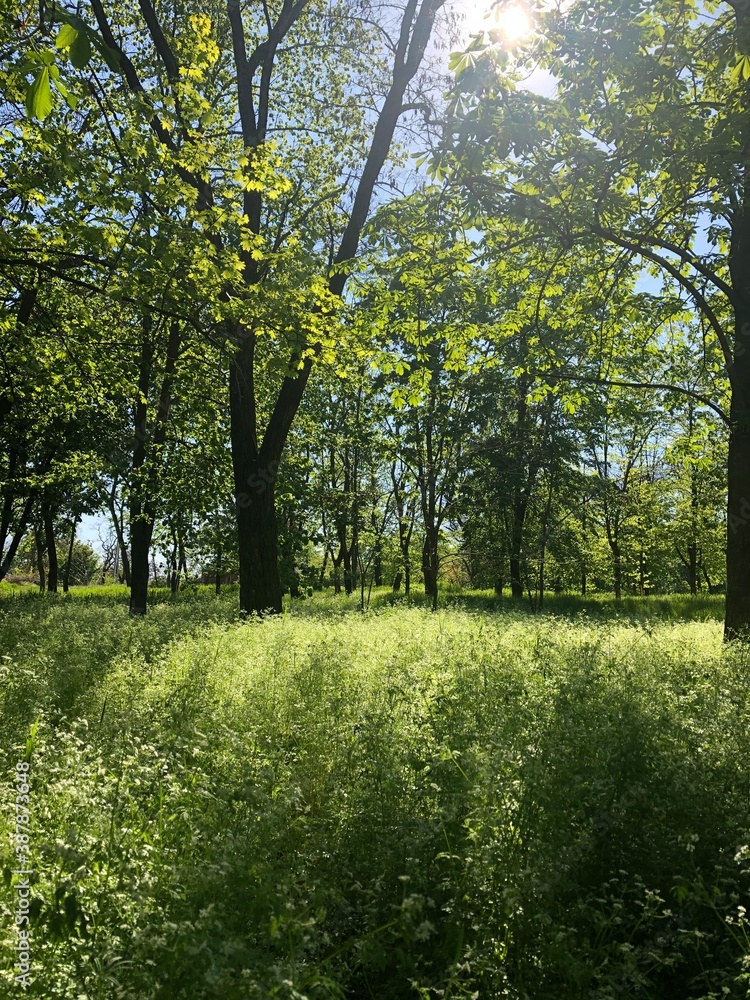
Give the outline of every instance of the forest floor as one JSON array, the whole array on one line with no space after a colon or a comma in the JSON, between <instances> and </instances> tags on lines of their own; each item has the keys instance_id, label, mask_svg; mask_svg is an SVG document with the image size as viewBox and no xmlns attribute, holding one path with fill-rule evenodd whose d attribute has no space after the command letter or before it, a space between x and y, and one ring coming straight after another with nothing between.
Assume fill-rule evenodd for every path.
<instances>
[{"instance_id":1,"label":"forest floor","mask_svg":"<svg viewBox=\"0 0 750 1000\"><path fill-rule=\"evenodd\" d=\"M207 588L172 601L160 593L146 620L132 621L116 588L55 599L10 596L0 601L0 872L0 982L15 996L54 998L219 998L434 998L707 998L748 996L750 969L750 646L721 643L721 599L649 598L622 603L551 597L542 616L483 595L443 595L437 614L377 592L364 616L353 599L317 594L276 619L237 621L235 592L213 597ZM21 862L30 870L31 984L25 991L14 979ZM28 774L29 820L18 825L17 794Z\"/></svg>"}]
</instances>

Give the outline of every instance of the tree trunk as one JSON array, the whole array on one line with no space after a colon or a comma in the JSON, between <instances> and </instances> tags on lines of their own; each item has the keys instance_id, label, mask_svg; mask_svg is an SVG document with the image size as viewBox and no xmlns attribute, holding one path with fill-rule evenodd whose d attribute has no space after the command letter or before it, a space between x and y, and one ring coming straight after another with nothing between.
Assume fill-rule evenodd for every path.
<instances>
[{"instance_id":1,"label":"tree trunk","mask_svg":"<svg viewBox=\"0 0 750 1000\"><path fill-rule=\"evenodd\" d=\"M383 582L382 559L382 544L379 537L375 544L373 560L373 582L376 587L382 586Z\"/></svg>"},{"instance_id":2,"label":"tree trunk","mask_svg":"<svg viewBox=\"0 0 750 1000\"><path fill-rule=\"evenodd\" d=\"M736 419L730 432L728 474L727 591L726 601L725 638L729 639L736 638L750 627L750 428ZM738 409L733 398L732 411Z\"/></svg>"},{"instance_id":3,"label":"tree trunk","mask_svg":"<svg viewBox=\"0 0 750 1000\"><path fill-rule=\"evenodd\" d=\"M280 613L282 609L282 590L278 565L278 531L274 505L274 489L270 486L264 492L251 496L245 493L245 505L238 510L240 577L240 607L242 611L259 613L269 612Z\"/></svg>"},{"instance_id":4,"label":"tree trunk","mask_svg":"<svg viewBox=\"0 0 750 1000\"><path fill-rule=\"evenodd\" d=\"M688 557L687 561L688 581L690 592L692 596L697 596L699 583L698 572L698 553L696 543L691 543L688 547Z\"/></svg>"},{"instance_id":5,"label":"tree trunk","mask_svg":"<svg viewBox=\"0 0 750 1000\"><path fill-rule=\"evenodd\" d=\"M426 526L426 531L423 549L422 570L424 578L425 595L432 598L433 608L437 606L438 590L438 571L439 567L438 556L438 532L433 526Z\"/></svg>"},{"instance_id":6,"label":"tree trunk","mask_svg":"<svg viewBox=\"0 0 750 1000\"><path fill-rule=\"evenodd\" d=\"M37 567L39 578L39 588L41 593L45 593L46 583L46 578L44 562L44 546L42 538L42 532L38 526L35 530L35 546Z\"/></svg>"},{"instance_id":7,"label":"tree trunk","mask_svg":"<svg viewBox=\"0 0 750 1000\"><path fill-rule=\"evenodd\" d=\"M330 552L328 547L326 546L324 553L324 558L319 575L318 582L318 589L322 590L324 586L325 576L328 560Z\"/></svg>"},{"instance_id":8,"label":"tree trunk","mask_svg":"<svg viewBox=\"0 0 750 1000\"><path fill-rule=\"evenodd\" d=\"M275 508L275 485L281 458L291 424L300 402L313 363L308 358L296 378L287 377L284 381L268 426L263 444L258 448L254 375L255 335L241 327L236 334L241 339L241 347L233 360L230 371L230 425L239 547L240 595L240 610L244 613L282 613L282 590L279 567L278 530Z\"/></svg>"},{"instance_id":9,"label":"tree trunk","mask_svg":"<svg viewBox=\"0 0 750 1000\"><path fill-rule=\"evenodd\" d=\"M125 540L121 514L118 513L115 501L116 487L115 483L108 497L107 505L112 519L119 549L122 568L122 572L126 586L131 587L131 579L130 562L128 554L128 548Z\"/></svg>"},{"instance_id":10,"label":"tree trunk","mask_svg":"<svg viewBox=\"0 0 750 1000\"><path fill-rule=\"evenodd\" d=\"M538 597L537 610L541 610L543 605L545 586L545 567L546 545L546 536L543 536L541 546L539 563L538 582Z\"/></svg>"},{"instance_id":11,"label":"tree trunk","mask_svg":"<svg viewBox=\"0 0 750 1000\"><path fill-rule=\"evenodd\" d=\"M130 507L130 541L131 545L130 564L131 576L130 599L130 614L135 615L145 615L147 608L147 596L149 573L149 552L152 530L144 511L144 494L146 490L143 474L146 457L147 427L147 406L154 352L154 346L151 338L152 328L152 318L147 314L142 319L142 338L139 365L138 396L136 400Z\"/></svg>"},{"instance_id":12,"label":"tree trunk","mask_svg":"<svg viewBox=\"0 0 750 1000\"><path fill-rule=\"evenodd\" d=\"M731 422L728 459L727 556L727 588L724 638L728 640L736 638L750 630L750 174L746 167L742 202L735 212L730 253L730 269L735 295L735 326L730 417ZM736 7L738 24L743 34L747 29L748 15Z\"/></svg>"},{"instance_id":13,"label":"tree trunk","mask_svg":"<svg viewBox=\"0 0 750 1000\"><path fill-rule=\"evenodd\" d=\"M744 173L741 197L733 214L729 261L734 297L734 339L731 378L732 390L728 466L727 552L727 584L724 639L730 640L740 637L750 629L750 169L745 165L747 149L741 159ZM750 11L745 4L733 3L737 24L737 39L743 54L747 55L748 30ZM749 101L746 90L744 103L746 109Z\"/></svg>"},{"instance_id":14,"label":"tree trunk","mask_svg":"<svg viewBox=\"0 0 750 1000\"><path fill-rule=\"evenodd\" d=\"M71 567L75 541L78 522L80 522L77 516L72 519L70 539L67 558L63 578L63 592L68 594L70 579Z\"/></svg>"},{"instance_id":15,"label":"tree trunk","mask_svg":"<svg viewBox=\"0 0 750 1000\"><path fill-rule=\"evenodd\" d=\"M587 562L586 557L588 537L587 530L586 503L584 503L582 509L581 525L582 529L582 546L583 550L582 554L581 573L581 596L585 598L587 591Z\"/></svg>"},{"instance_id":16,"label":"tree trunk","mask_svg":"<svg viewBox=\"0 0 750 1000\"><path fill-rule=\"evenodd\" d=\"M510 582L512 597L519 599L524 598L524 583L522 573L523 536L526 510L526 505L522 498L518 497L513 505L512 514L513 519L511 530L510 563Z\"/></svg>"},{"instance_id":17,"label":"tree trunk","mask_svg":"<svg viewBox=\"0 0 750 1000\"><path fill-rule=\"evenodd\" d=\"M610 544L613 560L614 590L615 599L620 600L622 596L622 576L621 553L619 543L613 539Z\"/></svg>"},{"instance_id":18,"label":"tree trunk","mask_svg":"<svg viewBox=\"0 0 750 1000\"><path fill-rule=\"evenodd\" d=\"M45 541L48 557L48 568L47 591L53 593L57 593L58 587L58 561L55 536L54 531L54 520L51 510L45 505L43 508L43 513Z\"/></svg>"},{"instance_id":19,"label":"tree trunk","mask_svg":"<svg viewBox=\"0 0 750 1000\"><path fill-rule=\"evenodd\" d=\"M152 526L146 518L140 516L131 520L131 561L130 572L131 576L130 593L130 613L134 615L146 615L149 574L149 555L152 533Z\"/></svg>"},{"instance_id":20,"label":"tree trunk","mask_svg":"<svg viewBox=\"0 0 750 1000\"><path fill-rule=\"evenodd\" d=\"M215 591L216 595L220 595L221 585L222 553L222 549L220 536L217 536L216 557Z\"/></svg>"}]
</instances>

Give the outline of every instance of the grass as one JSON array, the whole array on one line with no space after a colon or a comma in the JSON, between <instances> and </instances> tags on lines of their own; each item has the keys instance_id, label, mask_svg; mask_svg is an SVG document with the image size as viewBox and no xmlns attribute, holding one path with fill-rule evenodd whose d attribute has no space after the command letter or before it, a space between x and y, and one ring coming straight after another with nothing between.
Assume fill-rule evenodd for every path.
<instances>
[{"instance_id":1,"label":"grass","mask_svg":"<svg viewBox=\"0 0 750 1000\"><path fill-rule=\"evenodd\" d=\"M319 595L275 620L237 622L234 594L159 603L144 621L132 622L117 599L0 601L2 644L0 867L7 873L0 915L0 981L13 991L13 772L32 740L33 983L26 996L86 998L434 998L715 998L748 996L750 949L746 916L750 862L750 649L723 646L713 598L698 613L704 620L680 620L678 603L564 610L563 601L536 617L482 595L467 595L436 613L401 602L390 608L382 591L366 616L355 612L356 602Z\"/></svg>"}]
</instances>

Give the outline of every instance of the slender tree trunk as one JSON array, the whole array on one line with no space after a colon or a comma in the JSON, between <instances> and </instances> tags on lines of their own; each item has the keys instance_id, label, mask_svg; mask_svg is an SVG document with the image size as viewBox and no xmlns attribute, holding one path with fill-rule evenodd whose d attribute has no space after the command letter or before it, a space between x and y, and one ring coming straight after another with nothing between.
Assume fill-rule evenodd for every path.
<instances>
[{"instance_id":1,"label":"slender tree trunk","mask_svg":"<svg viewBox=\"0 0 750 1000\"><path fill-rule=\"evenodd\" d=\"M543 536L541 546L538 577L538 598L537 609L541 610L543 605L545 586L545 565L546 543L546 536Z\"/></svg>"},{"instance_id":2,"label":"slender tree trunk","mask_svg":"<svg viewBox=\"0 0 750 1000\"><path fill-rule=\"evenodd\" d=\"M171 563L170 586L170 590L173 595L178 593L180 581L180 575L178 561L178 543L176 537L173 532L173 545L171 553Z\"/></svg>"},{"instance_id":3,"label":"slender tree trunk","mask_svg":"<svg viewBox=\"0 0 750 1000\"><path fill-rule=\"evenodd\" d=\"M329 550L326 545L324 552L324 557L319 576L318 581L318 589L322 590L324 585L326 569L329 557Z\"/></svg>"},{"instance_id":4,"label":"slender tree trunk","mask_svg":"<svg viewBox=\"0 0 750 1000\"><path fill-rule=\"evenodd\" d=\"M116 484L115 483L108 497L107 504L112 520L118 544L123 575L126 586L131 587L131 579L130 562L128 554L128 547L126 543L121 515L117 510L115 499Z\"/></svg>"},{"instance_id":5,"label":"slender tree trunk","mask_svg":"<svg viewBox=\"0 0 750 1000\"><path fill-rule=\"evenodd\" d=\"M697 596L699 584L698 569L698 558L697 545L694 543L690 543L687 550L688 556L687 563L688 581L690 592L692 596Z\"/></svg>"},{"instance_id":6,"label":"slender tree trunk","mask_svg":"<svg viewBox=\"0 0 750 1000\"><path fill-rule=\"evenodd\" d=\"M53 593L57 593L58 587L58 561L55 536L54 531L54 520L52 512L48 506L44 504L43 511L43 515L45 539L48 561L48 568L47 591Z\"/></svg>"},{"instance_id":7,"label":"slender tree trunk","mask_svg":"<svg viewBox=\"0 0 750 1000\"><path fill-rule=\"evenodd\" d=\"M425 537L423 545L422 571L424 578L425 595L432 598L434 608L436 605L438 594L438 572L439 568L438 553L438 531L433 525L425 526Z\"/></svg>"},{"instance_id":8,"label":"slender tree trunk","mask_svg":"<svg viewBox=\"0 0 750 1000\"><path fill-rule=\"evenodd\" d=\"M222 557L222 551L221 538L217 534L216 559L215 590L216 595L220 595L221 585Z\"/></svg>"},{"instance_id":9,"label":"slender tree trunk","mask_svg":"<svg viewBox=\"0 0 750 1000\"><path fill-rule=\"evenodd\" d=\"M152 337L152 321L150 315L144 315L143 322L141 352L139 364L138 395L136 399L130 509L130 542L131 546L130 561L131 582L130 593L130 614L137 615L146 615L149 572L149 555L152 527L144 510L144 495L147 489L144 479L144 467L146 460L147 430L147 401L149 393L154 352Z\"/></svg>"},{"instance_id":10,"label":"slender tree trunk","mask_svg":"<svg viewBox=\"0 0 750 1000\"><path fill-rule=\"evenodd\" d=\"M610 543L613 561L614 593L616 600L620 600L622 596L622 577L621 550L618 541L613 539Z\"/></svg>"},{"instance_id":11,"label":"slender tree trunk","mask_svg":"<svg viewBox=\"0 0 750 1000\"><path fill-rule=\"evenodd\" d=\"M38 526L35 530L35 545L37 568L39 579L39 588L41 593L45 593L46 583L46 578L44 560L44 546L41 529Z\"/></svg>"},{"instance_id":12,"label":"slender tree trunk","mask_svg":"<svg viewBox=\"0 0 750 1000\"><path fill-rule=\"evenodd\" d=\"M582 516L581 520L582 532L582 542L583 548L581 568L581 596L585 598L587 591L587 562L586 555L588 535L587 530L586 503L584 503L582 509Z\"/></svg>"},{"instance_id":13,"label":"slender tree trunk","mask_svg":"<svg viewBox=\"0 0 750 1000\"><path fill-rule=\"evenodd\" d=\"M69 593L69 587L72 561L78 522L79 519L76 515L71 522L71 531L67 559L63 576L63 593Z\"/></svg>"},{"instance_id":14,"label":"slender tree trunk","mask_svg":"<svg viewBox=\"0 0 750 1000\"><path fill-rule=\"evenodd\" d=\"M133 476L131 510L131 614L141 615L146 613L148 584L148 557L156 512L154 502L155 479L160 453L166 438L167 426L171 409L174 372L181 345L181 331L179 323L174 320L170 326L165 359L164 374L154 418L151 439L150 469L146 467L148 430L146 402L150 385L154 353L151 316L144 317L139 379L139 396L136 406L135 439L133 458Z\"/></svg>"}]
</instances>

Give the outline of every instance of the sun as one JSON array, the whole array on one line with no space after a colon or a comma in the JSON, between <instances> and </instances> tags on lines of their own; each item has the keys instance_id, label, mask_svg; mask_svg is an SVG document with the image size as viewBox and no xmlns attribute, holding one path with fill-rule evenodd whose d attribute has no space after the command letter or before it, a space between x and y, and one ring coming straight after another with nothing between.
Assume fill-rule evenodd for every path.
<instances>
[{"instance_id":1,"label":"sun","mask_svg":"<svg viewBox=\"0 0 750 1000\"><path fill-rule=\"evenodd\" d=\"M534 25L526 10L518 3L501 3L493 5L492 0L461 0L460 8L466 34L469 35L491 30L499 31L505 40L511 43L520 41L532 32Z\"/></svg>"},{"instance_id":2,"label":"sun","mask_svg":"<svg viewBox=\"0 0 750 1000\"><path fill-rule=\"evenodd\" d=\"M529 35L533 28L532 21L524 8L517 5L497 7L490 21L495 20L495 25L510 42L518 41Z\"/></svg>"}]
</instances>

